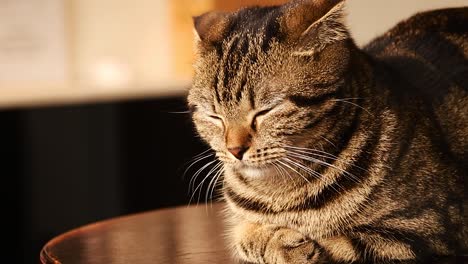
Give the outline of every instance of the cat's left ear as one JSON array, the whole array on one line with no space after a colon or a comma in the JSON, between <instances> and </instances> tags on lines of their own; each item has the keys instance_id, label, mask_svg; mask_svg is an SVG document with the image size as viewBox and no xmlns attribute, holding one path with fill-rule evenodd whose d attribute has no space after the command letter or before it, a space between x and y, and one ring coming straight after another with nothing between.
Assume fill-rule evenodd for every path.
<instances>
[{"instance_id":1,"label":"cat's left ear","mask_svg":"<svg viewBox=\"0 0 468 264\"><path fill-rule=\"evenodd\" d=\"M213 46L217 43L221 42L225 35L229 30L231 23L230 17L228 13L224 12L214 12L209 12L193 18L195 38L195 44L199 47L209 48Z\"/></svg>"},{"instance_id":2,"label":"cat's left ear","mask_svg":"<svg viewBox=\"0 0 468 264\"><path fill-rule=\"evenodd\" d=\"M341 0L301 0L297 1L293 1L293 5L287 10L282 22L286 34L286 38L295 44L296 48L294 55L301 56L313 56L319 53L326 47L331 44L344 40L349 39L350 35L345 24L345 15L344 11L345 5L345 1Z\"/></svg>"}]
</instances>

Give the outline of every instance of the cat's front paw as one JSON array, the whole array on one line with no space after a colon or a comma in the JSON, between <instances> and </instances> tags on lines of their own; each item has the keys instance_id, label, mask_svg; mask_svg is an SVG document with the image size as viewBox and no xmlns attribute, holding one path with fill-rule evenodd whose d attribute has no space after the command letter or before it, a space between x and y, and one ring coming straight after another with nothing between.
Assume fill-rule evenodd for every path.
<instances>
[{"instance_id":1,"label":"cat's front paw","mask_svg":"<svg viewBox=\"0 0 468 264\"><path fill-rule=\"evenodd\" d=\"M320 254L315 242L309 239L297 231L290 229L280 229L275 234L268 244L265 251L265 258L267 263L276 264L287 264L291 263L300 264L306 264L319 263L319 258Z\"/></svg>"}]
</instances>

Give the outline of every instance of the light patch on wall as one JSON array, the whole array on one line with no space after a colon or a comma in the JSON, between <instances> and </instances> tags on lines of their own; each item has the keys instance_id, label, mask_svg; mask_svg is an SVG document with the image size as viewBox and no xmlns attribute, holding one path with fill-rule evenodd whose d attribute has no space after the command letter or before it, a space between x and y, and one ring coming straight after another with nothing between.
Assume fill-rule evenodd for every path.
<instances>
[{"instance_id":1,"label":"light patch on wall","mask_svg":"<svg viewBox=\"0 0 468 264\"><path fill-rule=\"evenodd\" d=\"M75 48L75 59L77 72L77 80L81 85L88 86L100 85L103 83L93 83L93 81L103 81L97 77L108 71L105 76L112 71L120 71L125 67L132 77L128 79L130 87L146 87L153 86L172 77L172 64L170 39L168 1L142 0L137 1L119 0L80 0L74 2ZM101 58L115 58L111 64L96 62ZM107 70L100 73L92 73L93 69L102 71L103 64Z\"/></svg>"},{"instance_id":2,"label":"light patch on wall","mask_svg":"<svg viewBox=\"0 0 468 264\"><path fill-rule=\"evenodd\" d=\"M130 68L127 64L120 62L114 59L103 59L91 65L88 73L90 78L89 82L93 84L98 88L111 89L118 89L127 88L133 80L133 76L132 72Z\"/></svg>"}]
</instances>

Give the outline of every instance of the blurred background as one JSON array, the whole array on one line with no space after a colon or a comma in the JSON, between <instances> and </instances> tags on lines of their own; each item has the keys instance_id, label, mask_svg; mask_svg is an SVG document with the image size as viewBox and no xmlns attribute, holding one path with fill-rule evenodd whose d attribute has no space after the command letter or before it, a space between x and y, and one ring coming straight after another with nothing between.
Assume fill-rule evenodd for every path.
<instances>
[{"instance_id":1,"label":"blurred background","mask_svg":"<svg viewBox=\"0 0 468 264\"><path fill-rule=\"evenodd\" d=\"M187 178L183 177L187 162L207 148L195 135L185 104L185 96L191 82L193 53L191 16L213 9L234 10L242 6L260 4L278 4L286 1L235 0L231 1L212 0L0 0L0 170L5 224L6 240L11 248L2 257L2 261L12 263L37 263L40 249L51 238L71 229L93 222L117 216L172 206L187 204L190 197L188 183L197 167L190 169ZM419 11L442 7L466 5L466 0L386 1L364 0L348 0L348 23L357 44L361 46L399 21Z\"/></svg>"}]
</instances>

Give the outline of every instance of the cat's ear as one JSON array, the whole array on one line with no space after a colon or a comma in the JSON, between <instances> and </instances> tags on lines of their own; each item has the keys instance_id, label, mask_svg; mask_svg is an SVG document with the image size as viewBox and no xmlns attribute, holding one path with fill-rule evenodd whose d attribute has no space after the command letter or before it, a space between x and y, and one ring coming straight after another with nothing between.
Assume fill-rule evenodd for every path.
<instances>
[{"instance_id":1,"label":"cat's ear","mask_svg":"<svg viewBox=\"0 0 468 264\"><path fill-rule=\"evenodd\" d=\"M342 40L349 39L350 37L344 21L345 20L344 9L344 0L297 0L285 6L284 14L279 20L283 34L287 37L285 38L296 44L295 55L304 56L312 56L317 54L330 44Z\"/></svg>"},{"instance_id":2,"label":"cat's ear","mask_svg":"<svg viewBox=\"0 0 468 264\"><path fill-rule=\"evenodd\" d=\"M196 44L204 47L208 47L212 46L217 43L221 42L225 35L228 31L231 23L230 20L229 13L223 12L218 12L212 11L193 18L195 37Z\"/></svg>"}]
</instances>

